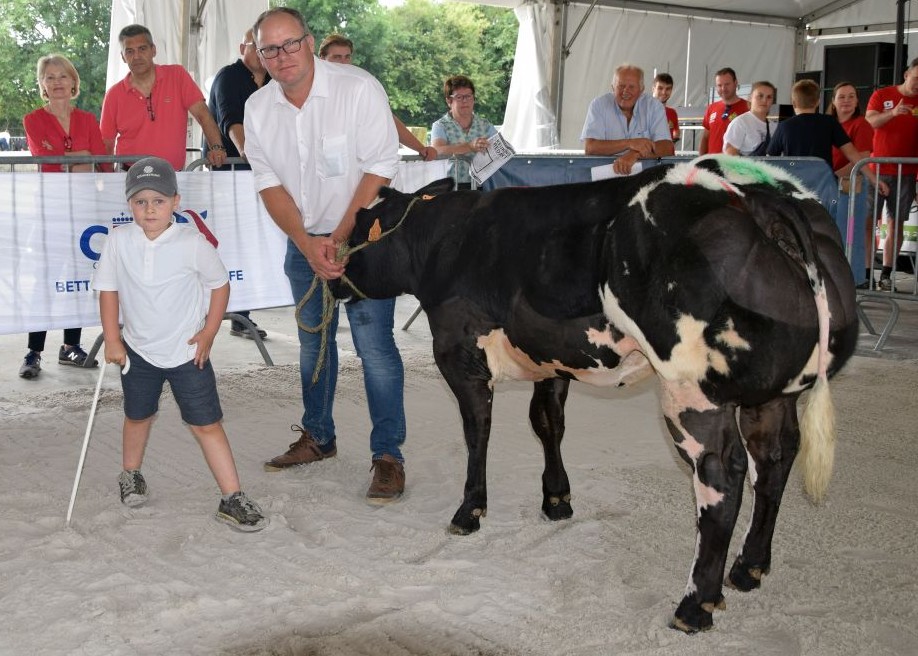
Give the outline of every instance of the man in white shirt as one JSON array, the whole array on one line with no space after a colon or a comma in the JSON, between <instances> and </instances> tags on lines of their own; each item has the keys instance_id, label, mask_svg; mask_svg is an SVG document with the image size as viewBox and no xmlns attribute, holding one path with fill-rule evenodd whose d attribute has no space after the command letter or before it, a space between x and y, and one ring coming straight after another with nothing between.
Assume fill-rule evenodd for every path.
<instances>
[{"instance_id":1,"label":"man in white shirt","mask_svg":"<svg viewBox=\"0 0 918 656\"><path fill-rule=\"evenodd\" d=\"M374 200L380 187L397 174L398 142L386 94L377 80L360 68L324 62L313 56L314 39L300 12L285 6L265 11L254 24L256 48L272 80L247 100L244 122L247 157L254 173L256 187L272 219L289 237L285 268L295 300L302 299L316 275L325 280L341 277L345 265L335 260L338 245L347 241L355 222L356 212ZM403 402L403 365L393 337L394 299L360 301L346 306L356 351L362 362L372 427L371 442L374 477L366 496L369 503L385 503L398 499L404 491L404 469L400 447L406 436ZM264 463L268 472L318 461L336 455L336 438L332 412L337 372L336 311L327 333L327 347L317 383L310 382L320 356L321 335L300 329L300 361L304 411L300 438L284 454ZM315 294L301 311L300 319L308 326L320 325L322 294Z\"/></svg>"},{"instance_id":2,"label":"man in white shirt","mask_svg":"<svg viewBox=\"0 0 918 656\"><path fill-rule=\"evenodd\" d=\"M674 147L663 106L660 102L644 93L644 74L641 68L627 63L615 68L612 84L612 91L596 98L590 104L581 136L586 155L619 155L613 164L615 172L621 174L629 174L635 162L642 158L656 158L674 155Z\"/></svg>"}]
</instances>

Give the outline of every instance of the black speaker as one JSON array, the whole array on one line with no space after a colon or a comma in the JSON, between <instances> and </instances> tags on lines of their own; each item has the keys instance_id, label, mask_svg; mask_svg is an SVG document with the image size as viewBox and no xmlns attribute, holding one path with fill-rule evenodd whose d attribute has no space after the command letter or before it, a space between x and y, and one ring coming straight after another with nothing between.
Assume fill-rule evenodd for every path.
<instances>
[{"instance_id":1,"label":"black speaker","mask_svg":"<svg viewBox=\"0 0 918 656\"><path fill-rule=\"evenodd\" d=\"M871 86L875 88L895 84L901 81L901 71L898 75L892 70L895 53L895 44L879 42L850 45L826 46L824 50L824 87L830 89L840 82L845 81L853 82L857 86ZM904 52L903 61L907 61L906 53Z\"/></svg>"},{"instance_id":2,"label":"black speaker","mask_svg":"<svg viewBox=\"0 0 918 656\"><path fill-rule=\"evenodd\" d=\"M794 116L795 114L792 104L780 104L777 106L778 110L778 121L780 122L785 120Z\"/></svg>"},{"instance_id":3,"label":"black speaker","mask_svg":"<svg viewBox=\"0 0 918 656\"><path fill-rule=\"evenodd\" d=\"M902 81L902 71L897 74L893 70L895 51L895 44L882 42L847 45L826 46L824 50L823 93L823 111L827 110L835 85L841 82L852 82L857 90L861 109L864 112L870 96L876 89L895 84ZM903 61L907 61L906 51L903 51Z\"/></svg>"}]
</instances>

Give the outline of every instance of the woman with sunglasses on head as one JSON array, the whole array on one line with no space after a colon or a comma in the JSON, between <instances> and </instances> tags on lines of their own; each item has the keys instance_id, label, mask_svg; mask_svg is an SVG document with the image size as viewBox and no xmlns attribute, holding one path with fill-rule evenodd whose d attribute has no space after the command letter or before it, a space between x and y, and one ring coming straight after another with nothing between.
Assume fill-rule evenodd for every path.
<instances>
[{"instance_id":1,"label":"woman with sunglasses on head","mask_svg":"<svg viewBox=\"0 0 918 656\"><path fill-rule=\"evenodd\" d=\"M78 97L80 89L79 75L72 63L64 55L53 54L41 57L37 64L37 81L44 106L26 115L23 120L29 150L33 156L72 156L107 155L97 119L92 113L74 107L72 101ZM25 379L37 378L41 370L41 355L45 345L46 331L29 333L28 352L18 374ZM59 351L58 363L77 366L85 366L88 355L80 346L81 327L64 330L64 342ZM55 164L40 164L41 172L85 172L94 169L89 162L69 165ZM101 170L111 170L111 164L98 165ZM94 360L90 366L98 366Z\"/></svg>"},{"instance_id":2,"label":"woman with sunglasses on head","mask_svg":"<svg viewBox=\"0 0 918 656\"><path fill-rule=\"evenodd\" d=\"M457 189L471 189L471 178L469 172L469 163L475 153L488 150L488 138L496 134L496 130L490 122L474 113L475 89L473 82L467 76L457 75L448 78L444 84L444 94L449 110L443 117L433 123L431 134L431 144L440 155L462 156L451 164L449 173L457 182Z\"/></svg>"}]
</instances>

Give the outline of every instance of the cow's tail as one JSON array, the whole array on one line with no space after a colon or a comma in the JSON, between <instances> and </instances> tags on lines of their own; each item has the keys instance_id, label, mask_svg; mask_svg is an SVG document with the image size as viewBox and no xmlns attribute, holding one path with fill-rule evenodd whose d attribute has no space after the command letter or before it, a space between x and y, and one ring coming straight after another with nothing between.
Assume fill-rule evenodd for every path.
<instances>
[{"instance_id":1,"label":"cow's tail","mask_svg":"<svg viewBox=\"0 0 918 656\"><path fill-rule=\"evenodd\" d=\"M816 380L807 397L800 422L801 444L800 452L804 489L815 503L819 503L824 499L833 470L836 434L835 427L835 410L830 391L827 370L829 358L828 352L829 330L829 306L824 282L816 271L816 288L815 298L817 310L819 332L817 365L818 369ZM812 281L814 275L811 271L810 276Z\"/></svg>"},{"instance_id":2,"label":"cow's tail","mask_svg":"<svg viewBox=\"0 0 918 656\"><path fill-rule=\"evenodd\" d=\"M813 293L818 320L817 373L813 387L809 390L800 423L801 443L800 454L805 491L815 503L819 503L825 498L834 463L835 434L835 412L830 392L827 371L830 360L829 351L830 311L825 283L819 268L814 235L806 217L796 204L785 199L778 207L772 206L780 218L766 232L781 243L784 250L803 266ZM794 235L792 239L780 226L781 224ZM765 222L773 221L774 214L768 213L769 218ZM790 247L792 241L797 243L797 248ZM763 218L760 213L757 218Z\"/></svg>"}]
</instances>

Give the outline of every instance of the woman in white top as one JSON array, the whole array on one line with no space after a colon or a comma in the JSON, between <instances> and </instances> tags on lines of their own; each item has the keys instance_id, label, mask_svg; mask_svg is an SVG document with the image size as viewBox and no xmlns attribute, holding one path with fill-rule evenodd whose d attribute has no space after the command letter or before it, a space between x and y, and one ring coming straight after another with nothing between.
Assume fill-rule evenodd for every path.
<instances>
[{"instance_id":1,"label":"woman in white top","mask_svg":"<svg viewBox=\"0 0 918 656\"><path fill-rule=\"evenodd\" d=\"M776 87L768 81L760 81L753 84L749 99L750 103L750 111L739 116L730 122L724 138L724 152L731 155L751 155L756 149L770 134L770 127L767 122L767 114L775 100L776 92Z\"/></svg>"}]
</instances>

